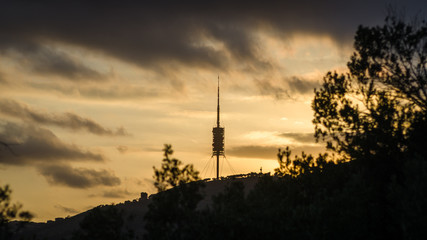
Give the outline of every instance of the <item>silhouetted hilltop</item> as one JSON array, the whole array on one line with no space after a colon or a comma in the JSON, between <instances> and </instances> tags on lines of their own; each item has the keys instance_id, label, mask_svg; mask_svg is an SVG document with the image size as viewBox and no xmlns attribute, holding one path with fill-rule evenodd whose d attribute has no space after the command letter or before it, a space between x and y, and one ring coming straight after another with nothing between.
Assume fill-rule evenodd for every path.
<instances>
[{"instance_id":1,"label":"silhouetted hilltop","mask_svg":"<svg viewBox=\"0 0 427 240\"><path fill-rule=\"evenodd\" d=\"M48 240L67 239L73 239L73 233L80 231L80 225L87 216L96 209L103 211L113 206L116 209L123 221L121 230L128 238L124 239L142 239L137 236L141 236L145 233L144 226L144 216L148 210L148 206L152 201L152 199L157 193L149 196L143 191L140 198L113 205L101 205L90 210L81 213L71 217L63 218L58 218L42 223L37 223L33 222L27 223L22 227L22 222L14 221L9 224L12 230L16 231L12 239L44 239ZM246 192L253 188L259 178L263 174L250 173L252 174L246 174L224 177L219 180L213 179L206 179L198 182L203 183L204 187L201 191L204 195L203 200L199 202L199 207L203 208L209 205L212 201L212 197L223 191L225 187L234 181L240 181L244 183ZM169 189L163 193L169 192ZM80 238L74 237L76 239Z\"/></svg>"}]
</instances>

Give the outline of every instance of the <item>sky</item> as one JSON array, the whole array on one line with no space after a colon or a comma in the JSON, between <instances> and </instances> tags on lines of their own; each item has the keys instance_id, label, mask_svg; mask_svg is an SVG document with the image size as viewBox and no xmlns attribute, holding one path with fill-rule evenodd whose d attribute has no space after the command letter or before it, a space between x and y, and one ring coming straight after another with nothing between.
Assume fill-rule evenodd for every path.
<instances>
[{"instance_id":1,"label":"sky","mask_svg":"<svg viewBox=\"0 0 427 240\"><path fill-rule=\"evenodd\" d=\"M329 71L344 72L352 52L353 40L358 25L371 26L382 24L390 6L408 16L425 16L426 2L413 0L375 1L370 0L348 1L296 1L284 0L275 2L243 1L95 1L5 1L0 10L0 141L10 146L0 146L0 185L9 184L13 191L12 200L22 203L25 209L35 213L35 221L44 221L58 217L71 216L101 204L117 203L138 198L141 192L156 193L153 183L153 167L161 167L163 144L172 144L175 157L199 170L202 178L215 177L212 155L212 128L216 123L217 80L219 75L221 92L221 124L225 129L225 159L221 160L221 176L254 172L272 172L278 166L276 156L278 148L290 146L294 154L324 152L324 144L314 142L311 104L314 88L319 88L323 77Z\"/></svg>"}]
</instances>

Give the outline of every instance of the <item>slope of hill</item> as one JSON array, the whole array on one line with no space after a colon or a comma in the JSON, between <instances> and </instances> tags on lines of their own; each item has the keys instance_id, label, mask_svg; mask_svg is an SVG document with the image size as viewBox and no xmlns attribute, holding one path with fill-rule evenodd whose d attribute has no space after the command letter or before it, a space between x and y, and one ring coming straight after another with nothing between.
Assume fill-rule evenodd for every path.
<instances>
[{"instance_id":1,"label":"slope of hill","mask_svg":"<svg viewBox=\"0 0 427 240\"><path fill-rule=\"evenodd\" d=\"M156 194L147 197L147 194L143 192L140 199L135 200L113 205L102 205L95 208L68 218L58 218L52 221L45 223L35 223L33 222L27 223L22 227L22 222L11 222L10 226L14 233L12 240L25 239L43 239L48 240L69 239L73 239L73 234L80 230L80 226L83 220L92 212L96 209L105 210L112 206L119 212L123 222L121 230L128 238L133 239L144 235L144 217L153 198ZM252 189L261 175L255 174L250 174L246 175L232 176L218 180L212 180L208 179L203 181L204 185L202 192L204 196L203 200L199 203L199 207L203 208L211 203L212 197L223 191L225 187L234 181L239 181L244 182L246 194ZM79 239L79 237L74 236L74 238Z\"/></svg>"}]
</instances>

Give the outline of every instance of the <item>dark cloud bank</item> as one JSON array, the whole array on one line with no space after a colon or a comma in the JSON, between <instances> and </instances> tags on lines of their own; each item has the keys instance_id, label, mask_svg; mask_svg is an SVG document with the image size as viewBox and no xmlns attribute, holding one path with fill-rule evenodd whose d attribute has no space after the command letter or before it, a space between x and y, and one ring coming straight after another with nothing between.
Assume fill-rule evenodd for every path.
<instances>
[{"instance_id":1,"label":"dark cloud bank","mask_svg":"<svg viewBox=\"0 0 427 240\"><path fill-rule=\"evenodd\" d=\"M0 142L9 144L9 149L0 149L0 164L4 165L27 166L36 168L40 174L46 178L49 184L66 186L76 188L86 188L98 186L115 186L121 183L120 179L112 171L103 169L99 170L83 168L74 168L69 165L73 162L104 162L105 158L103 155L82 149L75 145L65 143L62 141L50 131L46 129L29 125L18 124L10 122L6 122L0 125Z\"/></svg>"},{"instance_id":2,"label":"dark cloud bank","mask_svg":"<svg viewBox=\"0 0 427 240\"><path fill-rule=\"evenodd\" d=\"M274 2L244 1L126 1L122 2L110 1L97 2L93 1L53 1L46 3L12 1L2 4L0 15L0 52L15 55L35 72L62 75L73 80L102 78L102 73L83 65L77 60L60 51L46 47L51 41L67 43L92 49L141 66L155 68L159 71L167 69L168 63L177 63L189 66L194 66L227 71L230 61L244 61L258 70L268 68L269 64L261 60L257 47L260 43L251 35L254 29L263 28L270 29L279 36L285 38L297 32L332 36L339 44L347 44L351 41L357 26L361 24L370 25L380 23L384 17L386 9L390 1L373 1L369 0L353 1L293 1L287 0ZM426 6L423 0L391 1L399 8L404 5L409 13L418 12ZM224 45L225 51L216 49L209 45L204 44L204 39L211 39Z\"/></svg>"},{"instance_id":3,"label":"dark cloud bank","mask_svg":"<svg viewBox=\"0 0 427 240\"><path fill-rule=\"evenodd\" d=\"M61 76L74 81L86 80L84 81L93 80L98 81L107 78L105 75L80 63L78 59L73 58L64 52L51 47L44 46L39 43L31 42L23 42L20 40L7 45L10 46L4 50L5 53L12 56L19 61L23 68L25 68L37 73L48 75L54 75Z\"/></svg>"},{"instance_id":4,"label":"dark cloud bank","mask_svg":"<svg viewBox=\"0 0 427 240\"><path fill-rule=\"evenodd\" d=\"M101 162L105 160L103 155L80 149L76 145L64 143L53 133L50 130L29 125L23 125L9 122L0 125L0 141L11 144L12 153L8 151L0 151L0 164L19 165L31 164L37 162L48 162L71 161L88 161Z\"/></svg>"}]
</instances>

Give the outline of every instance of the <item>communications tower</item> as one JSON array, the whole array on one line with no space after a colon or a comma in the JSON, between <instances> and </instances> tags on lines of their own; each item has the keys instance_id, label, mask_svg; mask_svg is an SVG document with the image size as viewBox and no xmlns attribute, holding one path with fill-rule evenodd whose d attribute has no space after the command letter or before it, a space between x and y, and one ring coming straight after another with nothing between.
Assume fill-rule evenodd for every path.
<instances>
[{"instance_id":1,"label":"communications tower","mask_svg":"<svg viewBox=\"0 0 427 240\"><path fill-rule=\"evenodd\" d=\"M219 157L221 156L225 156L224 151L224 127L220 127L220 98L219 100L220 95L219 80L219 75L218 77L218 89L217 110L217 123L216 127L214 127L212 131L213 133L213 145L212 143L213 149L212 156L216 156L217 168L216 174L216 178L219 179Z\"/></svg>"}]
</instances>

